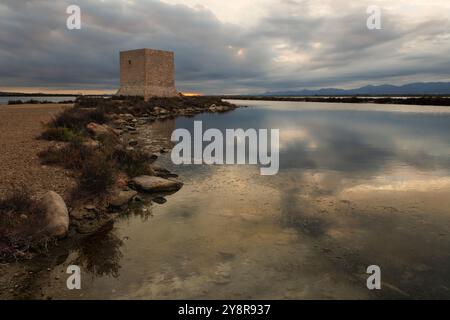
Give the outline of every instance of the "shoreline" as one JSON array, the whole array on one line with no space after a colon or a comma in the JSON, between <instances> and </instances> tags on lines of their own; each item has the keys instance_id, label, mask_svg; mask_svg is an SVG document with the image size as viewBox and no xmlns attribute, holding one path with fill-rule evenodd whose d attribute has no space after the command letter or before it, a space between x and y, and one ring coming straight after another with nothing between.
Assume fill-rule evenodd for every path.
<instances>
[{"instance_id":1,"label":"shoreline","mask_svg":"<svg viewBox=\"0 0 450 320\"><path fill-rule=\"evenodd\" d=\"M55 239L59 244L68 240L56 240L67 237L71 241L100 231L112 224L124 212L139 210L145 203L161 201L165 202L164 196L177 192L183 185L177 176L155 164L159 154L169 152L168 146L158 145L158 141L153 140L143 149L138 139L140 127L153 123L182 116L191 117L204 112L220 113L233 110L238 107L216 98L205 98L193 97L154 99L146 102L138 98L115 97L110 99L96 98L80 98L75 105L66 107L46 124L37 143L45 142L47 149L41 149L38 153L42 166L52 171L62 170L72 177L75 182L64 188L64 199L53 193L51 205L62 208L48 218L48 210L35 217L39 224L35 230L24 232L22 227L27 224L16 216L34 218L33 214L12 209L5 213L14 218L15 226L9 226L10 232L0 233L0 249L4 249L0 258L1 262L10 262L24 259L29 260L37 256L48 253L51 248L41 253L29 239L27 243L16 242L12 248L8 248L8 234L24 234L38 239L33 241L39 244L42 237L49 237L51 241L46 239L45 247ZM43 203L42 195L46 196L54 190L48 186L41 192L20 196L27 197L31 203ZM5 199L0 199L0 211L5 210ZM12 106L8 109L21 108L21 106ZM0 221L0 232L4 222ZM51 231L47 225L52 225Z\"/></svg>"},{"instance_id":2,"label":"shoreline","mask_svg":"<svg viewBox=\"0 0 450 320\"><path fill-rule=\"evenodd\" d=\"M337 96L323 97L317 96L311 97L265 96L244 96L222 95L217 97L228 100L267 101L296 102L309 102L332 103L370 104L383 104L388 105L390 104L428 106L450 106L450 96L440 96L438 95L434 96L430 95L418 96L375 96L371 97L363 96Z\"/></svg>"}]
</instances>

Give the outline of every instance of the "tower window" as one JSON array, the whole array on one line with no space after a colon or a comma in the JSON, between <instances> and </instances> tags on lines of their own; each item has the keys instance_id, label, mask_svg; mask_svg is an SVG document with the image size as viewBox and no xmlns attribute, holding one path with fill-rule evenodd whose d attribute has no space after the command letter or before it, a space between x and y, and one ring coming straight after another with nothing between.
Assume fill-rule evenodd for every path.
<instances>
[{"instance_id":1,"label":"tower window","mask_svg":"<svg viewBox=\"0 0 450 320\"><path fill-rule=\"evenodd\" d=\"M131 65L131 60L128 60L128 64Z\"/></svg>"}]
</instances>

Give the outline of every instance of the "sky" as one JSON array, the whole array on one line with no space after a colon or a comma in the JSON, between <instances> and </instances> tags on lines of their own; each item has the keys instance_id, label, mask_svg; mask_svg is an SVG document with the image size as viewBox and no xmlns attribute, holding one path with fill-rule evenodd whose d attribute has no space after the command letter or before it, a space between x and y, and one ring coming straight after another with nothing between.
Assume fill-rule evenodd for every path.
<instances>
[{"instance_id":1,"label":"sky","mask_svg":"<svg viewBox=\"0 0 450 320\"><path fill-rule=\"evenodd\" d=\"M450 81L450 1L445 0L162 0L60 0L0 0L0 91L113 92L119 87L119 51L144 48L175 51L176 84L179 91L209 94L254 94L266 92L329 87L351 88L372 84L404 84L413 82ZM70 30L66 27L67 7L74 4L81 8L81 30ZM367 7L376 4L381 10L381 30L367 29Z\"/></svg>"}]
</instances>

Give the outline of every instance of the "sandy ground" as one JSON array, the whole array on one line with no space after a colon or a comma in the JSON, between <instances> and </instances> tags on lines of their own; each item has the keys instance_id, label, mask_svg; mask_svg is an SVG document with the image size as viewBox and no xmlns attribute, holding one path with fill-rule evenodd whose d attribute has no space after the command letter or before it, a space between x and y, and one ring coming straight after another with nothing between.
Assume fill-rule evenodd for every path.
<instances>
[{"instance_id":1,"label":"sandy ground","mask_svg":"<svg viewBox=\"0 0 450 320\"><path fill-rule=\"evenodd\" d=\"M56 191L66 199L69 192L75 183L68 170L51 166L45 166L41 165L37 154L49 146L50 142L37 139L43 128L43 124L49 121L52 116L72 105L56 104L41 104L37 105L26 104L22 105L0 105L0 197L16 186L26 185L35 195L40 195L49 190Z\"/></svg>"}]
</instances>

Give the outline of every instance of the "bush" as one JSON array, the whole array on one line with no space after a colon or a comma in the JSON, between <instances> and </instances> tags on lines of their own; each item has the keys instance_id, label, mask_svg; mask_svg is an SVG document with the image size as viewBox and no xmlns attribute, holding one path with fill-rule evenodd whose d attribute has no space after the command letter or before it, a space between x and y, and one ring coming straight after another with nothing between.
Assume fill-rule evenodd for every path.
<instances>
[{"instance_id":1,"label":"bush","mask_svg":"<svg viewBox=\"0 0 450 320\"><path fill-rule=\"evenodd\" d=\"M38 154L43 164L55 165L59 165L65 168L70 169L81 169L85 161L91 157L93 153L92 149L86 146L80 141L75 139L70 142L69 144L62 147L51 147L47 150Z\"/></svg>"},{"instance_id":2,"label":"bush","mask_svg":"<svg viewBox=\"0 0 450 320\"><path fill-rule=\"evenodd\" d=\"M73 141L77 139L81 139L73 130L65 127L49 127L41 134L40 138L51 141L56 141L69 142Z\"/></svg>"},{"instance_id":3,"label":"bush","mask_svg":"<svg viewBox=\"0 0 450 320\"><path fill-rule=\"evenodd\" d=\"M149 167L148 157L140 151L136 150L125 150L127 149L116 149L113 153L113 157L119 168L127 173L130 177L134 177L142 175L146 175L151 173Z\"/></svg>"},{"instance_id":4,"label":"bush","mask_svg":"<svg viewBox=\"0 0 450 320\"><path fill-rule=\"evenodd\" d=\"M91 194L102 194L108 191L109 188L113 186L116 180L117 175L117 171L114 165L114 163L107 155L100 151L96 151L94 154L85 161L81 170L81 173L79 181L79 191L85 192Z\"/></svg>"},{"instance_id":5,"label":"bush","mask_svg":"<svg viewBox=\"0 0 450 320\"><path fill-rule=\"evenodd\" d=\"M29 211L34 211L37 207L35 202L30 196L28 192L25 187L18 188L16 187L4 198L0 200L0 213L3 217L7 213L12 213L16 214L29 213Z\"/></svg>"},{"instance_id":6,"label":"bush","mask_svg":"<svg viewBox=\"0 0 450 320\"><path fill-rule=\"evenodd\" d=\"M16 187L4 198L0 200L0 261L12 261L32 257L33 253L45 251L52 240L42 232L45 219L45 211L42 205L36 200L31 197L28 189L24 187Z\"/></svg>"},{"instance_id":7,"label":"bush","mask_svg":"<svg viewBox=\"0 0 450 320\"><path fill-rule=\"evenodd\" d=\"M23 233L26 231L29 232L37 227L44 220L43 218L45 213L41 204L30 196L30 191L24 186L19 187L15 186L4 198L0 199L0 238L4 238L5 235L13 233L17 231ZM20 215L24 214L28 217L25 224ZM14 228L18 226L20 228ZM12 230L8 229L12 228Z\"/></svg>"},{"instance_id":8,"label":"bush","mask_svg":"<svg viewBox=\"0 0 450 320\"><path fill-rule=\"evenodd\" d=\"M108 118L105 111L101 108L90 110L86 110L78 108L71 108L65 110L52 120L49 126L55 128L62 127L72 129L78 131L84 131L87 124L91 122L95 122L99 124L103 124L107 122Z\"/></svg>"}]
</instances>

